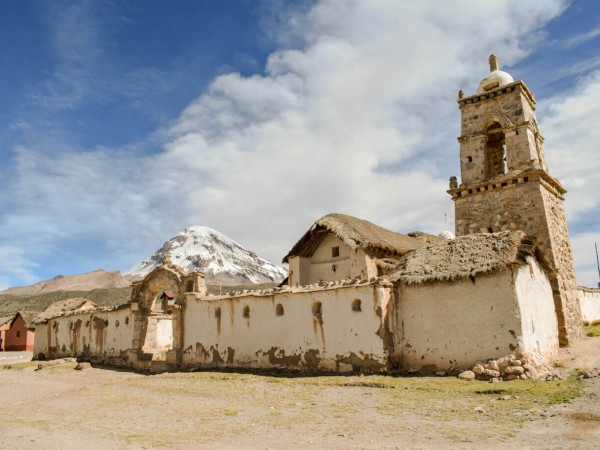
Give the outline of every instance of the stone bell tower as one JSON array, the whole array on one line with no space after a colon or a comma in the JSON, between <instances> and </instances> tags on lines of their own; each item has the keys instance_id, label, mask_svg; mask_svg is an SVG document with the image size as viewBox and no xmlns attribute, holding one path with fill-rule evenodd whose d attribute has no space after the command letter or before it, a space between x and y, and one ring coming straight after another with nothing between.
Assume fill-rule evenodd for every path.
<instances>
[{"instance_id":1,"label":"stone bell tower","mask_svg":"<svg viewBox=\"0 0 600 450\"><path fill-rule=\"evenodd\" d=\"M458 101L461 116L460 157L461 179L460 185L452 176L449 192L455 204L456 236L477 233L487 233L518 229L536 237L551 282L559 328L560 346L568 346L571 339L580 335L582 323L573 260L564 207L565 188L549 174L543 149L544 139L540 133L535 113L535 98L523 81L516 81L507 73L500 70L497 56L490 55L490 72L481 82L475 95L465 96L460 90Z\"/></svg>"}]
</instances>

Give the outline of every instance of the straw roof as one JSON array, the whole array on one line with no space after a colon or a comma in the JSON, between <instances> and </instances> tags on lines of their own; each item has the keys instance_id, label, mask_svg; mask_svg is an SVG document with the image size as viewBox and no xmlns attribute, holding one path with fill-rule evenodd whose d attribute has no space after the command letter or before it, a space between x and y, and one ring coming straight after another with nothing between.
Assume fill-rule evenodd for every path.
<instances>
[{"instance_id":1,"label":"straw roof","mask_svg":"<svg viewBox=\"0 0 600 450\"><path fill-rule=\"evenodd\" d=\"M4 324L5 325L13 320L15 316L15 314L11 314L13 315L1 316L0 319L0 326L1 328Z\"/></svg>"},{"instance_id":2,"label":"straw roof","mask_svg":"<svg viewBox=\"0 0 600 450\"><path fill-rule=\"evenodd\" d=\"M35 326L34 321L38 314L38 312L34 311L18 311L17 315L20 315L23 319L25 323L27 328L31 329L36 327Z\"/></svg>"},{"instance_id":3,"label":"straw roof","mask_svg":"<svg viewBox=\"0 0 600 450\"><path fill-rule=\"evenodd\" d=\"M58 301L53 303L37 316L35 321L38 323L46 321L54 317L60 316L66 313L81 309L94 309L99 306L87 298L78 297L80 298L74 298Z\"/></svg>"},{"instance_id":4,"label":"straw roof","mask_svg":"<svg viewBox=\"0 0 600 450\"><path fill-rule=\"evenodd\" d=\"M284 264L288 262L288 258L295 256L311 257L314 252L327 234L332 233L353 250L362 249L368 252L395 255L401 255L408 251L419 247L427 243L444 241L444 239L436 236L421 232L414 232L407 235L395 232L376 225L368 221L337 213L332 213L318 219L283 259Z\"/></svg>"},{"instance_id":5,"label":"straw roof","mask_svg":"<svg viewBox=\"0 0 600 450\"><path fill-rule=\"evenodd\" d=\"M396 269L390 276L391 281L409 285L429 282L448 281L475 276L479 274L502 270L516 264L526 264L526 257L536 254L535 238L526 235L520 231L504 231L504 232L485 234L476 234L458 237L452 240L425 246L410 252L402 257Z\"/></svg>"},{"instance_id":6,"label":"straw roof","mask_svg":"<svg viewBox=\"0 0 600 450\"><path fill-rule=\"evenodd\" d=\"M9 324L12 326L12 322L18 317L16 316L21 316L27 328L31 329L35 328L34 321L38 313L39 312L33 311L18 311L10 315L0 317L0 327Z\"/></svg>"}]
</instances>

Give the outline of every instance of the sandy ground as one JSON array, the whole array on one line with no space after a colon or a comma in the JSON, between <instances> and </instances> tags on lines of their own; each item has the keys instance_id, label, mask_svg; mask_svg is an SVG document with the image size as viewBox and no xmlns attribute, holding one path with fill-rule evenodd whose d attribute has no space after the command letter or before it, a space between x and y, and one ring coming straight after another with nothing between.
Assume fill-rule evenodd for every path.
<instances>
[{"instance_id":1,"label":"sandy ground","mask_svg":"<svg viewBox=\"0 0 600 450\"><path fill-rule=\"evenodd\" d=\"M170 373L152 376L100 367L76 372L72 363L35 371L35 364L7 369L0 363L0 448L94 449L99 448L272 448L429 448L441 446L464 449L506 447L564 449L598 448L600 440L600 378L566 382L558 380L546 382L517 381L500 383L470 382L449 378L400 378L377 376L290 377L218 372ZM562 351L556 361L565 371L600 367L600 338L585 338L572 348ZM582 384L586 394L567 403L559 397L568 389L581 389Z\"/></svg>"}]
</instances>

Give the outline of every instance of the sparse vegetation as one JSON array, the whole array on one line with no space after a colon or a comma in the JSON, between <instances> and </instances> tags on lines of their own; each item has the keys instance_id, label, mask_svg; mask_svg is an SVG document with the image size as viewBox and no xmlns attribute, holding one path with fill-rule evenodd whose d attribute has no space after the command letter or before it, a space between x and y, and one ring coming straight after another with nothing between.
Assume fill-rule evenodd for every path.
<instances>
[{"instance_id":1,"label":"sparse vegetation","mask_svg":"<svg viewBox=\"0 0 600 450\"><path fill-rule=\"evenodd\" d=\"M29 311L42 311L51 304L57 301L71 298L84 297L101 306L116 306L125 303L131 298L131 287L125 287L119 288L97 289L89 291L56 291L47 293L28 296L0 295L0 316L16 312L20 310Z\"/></svg>"},{"instance_id":2,"label":"sparse vegetation","mask_svg":"<svg viewBox=\"0 0 600 450\"><path fill-rule=\"evenodd\" d=\"M31 407L32 401L20 402L10 410L29 419L19 425L32 432L47 428L62 433L72 429L116 445L165 446L207 445L225 439L237 440L272 432L296 436L299 429L322 437L332 432L335 437L381 436L385 429L398 433L411 433L418 430L419 439L452 442L479 442L493 438L499 442L510 439L526 421L541 418L541 413L552 406L569 402L583 393L583 383L574 371L566 381L539 382L530 380L498 383L470 382L451 377L337 376L295 376L226 372L179 372L151 376L110 370L74 371L74 363L50 367L33 373L34 363L12 364L13 369L21 368L18 375L12 370L0 371L4 376L14 374L14 383L22 383L23 377L30 377L30 386L38 382L44 398L54 382L63 393L66 385L71 393L52 403L52 408ZM169 418L173 426L147 432L148 423L155 423L157 415ZM0 421L0 435L13 426L10 421ZM54 417L64 417L64 421L56 422ZM5 384L2 395L11 385Z\"/></svg>"},{"instance_id":3,"label":"sparse vegetation","mask_svg":"<svg viewBox=\"0 0 600 450\"><path fill-rule=\"evenodd\" d=\"M600 337L600 321L596 321L591 323L584 326L584 332L586 336L591 337Z\"/></svg>"}]
</instances>

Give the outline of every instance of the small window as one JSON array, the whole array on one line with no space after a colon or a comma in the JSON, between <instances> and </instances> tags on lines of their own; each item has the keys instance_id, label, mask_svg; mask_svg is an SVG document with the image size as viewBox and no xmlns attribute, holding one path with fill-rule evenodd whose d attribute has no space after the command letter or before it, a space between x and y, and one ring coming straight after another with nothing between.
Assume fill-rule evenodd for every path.
<instances>
[{"instance_id":1,"label":"small window","mask_svg":"<svg viewBox=\"0 0 600 450\"><path fill-rule=\"evenodd\" d=\"M276 315L279 316L283 316L284 314L284 308L282 304L280 302L276 307Z\"/></svg>"},{"instance_id":2,"label":"small window","mask_svg":"<svg viewBox=\"0 0 600 450\"><path fill-rule=\"evenodd\" d=\"M219 307L218 306L215 310L215 317L216 319L220 319L221 317L221 308Z\"/></svg>"},{"instance_id":3,"label":"small window","mask_svg":"<svg viewBox=\"0 0 600 450\"><path fill-rule=\"evenodd\" d=\"M17 330L16 333L16 337L19 338L20 336L20 330Z\"/></svg>"},{"instance_id":4,"label":"small window","mask_svg":"<svg viewBox=\"0 0 600 450\"><path fill-rule=\"evenodd\" d=\"M355 312L360 312L362 311L361 304L361 300L359 299L355 299L352 303L352 310Z\"/></svg>"},{"instance_id":5,"label":"small window","mask_svg":"<svg viewBox=\"0 0 600 450\"><path fill-rule=\"evenodd\" d=\"M320 317L322 313L322 306L321 302L314 302L312 306L312 310L313 316L318 317Z\"/></svg>"},{"instance_id":6,"label":"small window","mask_svg":"<svg viewBox=\"0 0 600 450\"><path fill-rule=\"evenodd\" d=\"M193 280L189 280L187 283L186 288L186 292L193 292L194 290L194 282Z\"/></svg>"},{"instance_id":7,"label":"small window","mask_svg":"<svg viewBox=\"0 0 600 450\"><path fill-rule=\"evenodd\" d=\"M129 323L129 317L125 317L125 324L128 325Z\"/></svg>"},{"instance_id":8,"label":"small window","mask_svg":"<svg viewBox=\"0 0 600 450\"><path fill-rule=\"evenodd\" d=\"M339 257L339 246L335 246L337 247L332 247L332 257Z\"/></svg>"},{"instance_id":9,"label":"small window","mask_svg":"<svg viewBox=\"0 0 600 450\"><path fill-rule=\"evenodd\" d=\"M249 306L245 306L243 310L243 317L245 318L249 318L250 316L250 310Z\"/></svg>"},{"instance_id":10,"label":"small window","mask_svg":"<svg viewBox=\"0 0 600 450\"><path fill-rule=\"evenodd\" d=\"M472 157L471 156L467 156L467 162L470 162L468 163L472 162Z\"/></svg>"},{"instance_id":11,"label":"small window","mask_svg":"<svg viewBox=\"0 0 600 450\"><path fill-rule=\"evenodd\" d=\"M116 320L115 322L115 326L117 329L120 325L120 324L119 320Z\"/></svg>"}]
</instances>

